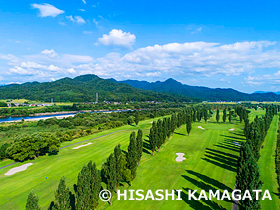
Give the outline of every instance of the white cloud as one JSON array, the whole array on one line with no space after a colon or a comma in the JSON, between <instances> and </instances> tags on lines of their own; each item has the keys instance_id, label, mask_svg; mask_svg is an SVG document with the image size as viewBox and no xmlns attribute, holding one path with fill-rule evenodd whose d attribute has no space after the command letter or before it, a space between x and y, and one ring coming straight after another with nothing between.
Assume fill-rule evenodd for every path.
<instances>
[{"instance_id":1,"label":"white cloud","mask_svg":"<svg viewBox=\"0 0 280 210\"><path fill-rule=\"evenodd\" d=\"M38 4L34 3L35 4L31 4L32 8L37 9L39 9L40 14L38 15L41 17L46 17L50 16L51 17L55 17L59 15L59 14L63 14L64 12L64 11L59 9L52 5L46 3L42 4Z\"/></svg>"},{"instance_id":2,"label":"white cloud","mask_svg":"<svg viewBox=\"0 0 280 210\"><path fill-rule=\"evenodd\" d=\"M130 48L135 41L136 37L135 35L128 32L124 32L121 30L114 29L110 31L108 35L107 34L103 34L102 38L100 38L98 39L99 43L100 43L107 46L118 46L126 48Z\"/></svg>"},{"instance_id":3,"label":"white cloud","mask_svg":"<svg viewBox=\"0 0 280 210\"><path fill-rule=\"evenodd\" d=\"M208 77L220 75L212 78L220 82L221 76L226 82L234 78L226 76L239 76L240 80L244 80L244 84L252 86L266 84L279 84L280 78L280 50L276 42L262 41L256 42L239 42L231 44L225 44L202 42L172 43L160 45L149 46L137 49L123 55L119 53L110 53L103 57L96 58L86 55L58 54L52 49L43 50L40 54L17 57L13 55L6 55L0 54L0 59L5 60L8 64L9 73L13 75L34 75L30 78L36 78L40 77L44 78L57 78L64 77L68 75L93 74L104 77L113 77L117 79L131 78L136 79L147 79L151 78L164 79L171 77L182 80L187 77L190 81L193 78Z\"/></svg>"},{"instance_id":4,"label":"white cloud","mask_svg":"<svg viewBox=\"0 0 280 210\"><path fill-rule=\"evenodd\" d=\"M98 26L99 23L94 17L93 22L96 26Z\"/></svg>"},{"instance_id":5,"label":"white cloud","mask_svg":"<svg viewBox=\"0 0 280 210\"><path fill-rule=\"evenodd\" d=\"M77 55L68 54L64 54L62 57L62 61L68 63L85 63L92 62L93 60L91 56Z\"/></svg>"},{"instance_id":6,"label":"white cloud","mask_svg":"<svg viewBox=\"0 0 280 210\"><path fill-rule=\"evenodd\" d=\"M86 4L88 3L84 0L81 1L85 4Z\"/></svg>"},{"instance_id":7,"label":"white cloud","mask_svg":"<svg viewBox=\"0 0 280 210\"><path fill-rule=\"evenodd\" d=\"M79 9L79 11L85 12L87 10L83 9Z\"/></svg>"},{"instance_id":8,"label":"white cloud","mask_svg":"<svg viewBox=\"0 0 280 210\"><path fill-rule=\"evenodd\" d=\"M52 49L50 50L46 49L41 52L41 53L50 57L50 58L54 58L57 57L57 53Z\"/></svg>"},{"instance_id":9,"label":"white cloud","mask_svg":"<svg viewBox=\"0 0 280 210\"><path fill-rule=\"evenodd\" d=\"M77 72L73 69L75 68L71 68L67 69L68 72L72 74L75 74Z\"/></svg>"},{"instance_id":10,"label":"white cloud","mask_svg":"<svg viewBox=\"0 0 280 210\"><path fill-rule=\"evenodd\" d=\"M67 16L65 17L74 23L81 24L85 24L86 23L84 19L80 16L74 16L74 18L71 14L70 16Z\"/></svg>"},{"instance_id":11,"label":"white cloud","mask_svg":"<svg viewBox=\"0 0 280 210\"><path fill-rule=\"evenodd\" d=\"M90 31L83 31L83 34L92 34L94 32Z\"/></svg>"}]
</instances>

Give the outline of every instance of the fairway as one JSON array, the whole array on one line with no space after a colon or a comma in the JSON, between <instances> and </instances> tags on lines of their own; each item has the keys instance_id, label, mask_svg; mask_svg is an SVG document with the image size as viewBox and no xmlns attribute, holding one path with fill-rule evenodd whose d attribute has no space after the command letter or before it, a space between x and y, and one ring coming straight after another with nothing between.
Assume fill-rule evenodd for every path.
<instances>
[{"instance_id":1,"label":"fairway","mask_svg":"<svg viewBox=\"0 0 280 210\"><path fill-rule=\"evenodd\" d=\"M211 189L230 190L234 187L236 163L239 154L238 147L232 142L239 142L244 140L241 129L244 124L234 123L217 123L212 120L207 123L193 123L193 128L189 137L186 133L185 125L176 130L174 134L158 154L152 157L147 147L147 137L145 136L143 157L137 172L137 176L133 183L133 189L153 190L160 189L183 189L183 201L118 201L114 197L113 206L109 207L107 203L100 202L99 209L109 208L114 209L123 209L132 208L145 209L149 208L154 209L231 209L232 203L224 201L188 201L186 198L186 189L198 190L198 193L202 189L207 190ZM29 162L34 163L27 170L8 177L4 175L10 168L21 165L19 164L1 170L0 179L2 184L0 188L1 192L0 205L5 209L23 209L29 192L33 189L40 198L40 204L43 209L47 209L50 203L54 198L54 192L57 187L60 177L65 175L68 185L73 192L73 185L77 180L77 176L83 165L92 160L97 163L99 168L113 150L113 148L120 142L123 150L127 149L130 132L139 128L143 129L145 135L148 134L152 119L140 123L138 127L130 126L124 126L116 129L108 130L103 132L64 143L63 146L89 139L101 137L88 142L94 143L88 146L75 150L71 148L85 143L78 144L62 149L57 156L44 156ZM182 162L176 162L177 152L185 153L186 160ZM233 132L228 130L232 128L236 129ZM198 126L205 128L205 130L198 128Z\"/></svg>"},{"instance_id":2,"label":"fairway","mask_svg":"<svg viewBox=\"0 0 280 210\"><path fill-rule=\"evenodd\" d=\"M280 207L280 202L279 197L275 194L278 194L278 189L277 176L275 170L275 155L277 137L278 121L278 116L274 116L274 118L268 131L267 135L263 144L263 147L260 152L261 157L260 157L259 161L259 165L260 169L261 179L263 183L262 189L264 190L268 189L270 192L272 197L272 201L268 200L261 201L262 209L279 209Z\"/></svg>"},{"instance_id":3,"label":"fairway","mask_svg":"<svg viewBox=\"0 0 280 210\"><path fill-rule=\"evenodd\" d=\"M232 209L232 203L224 201L189 201L187 197L187 189L196 190L199 192L203 189L207 191L211 189L214 190L220 189L222 191L226 189L230 191L233 189L235 182L235 176L236 162L239 154L238 149L232 142L239 142L244 140L240 127L241 125L226 124L218 123L194 123L190 136L185 136L185 126L177 130L174 135L155 157L146 156L138 169L139 176L136 177L132 189L142 189L146 191L151 188L153 192L158 189L182 189L183 201L153 201L149 200L145 201L122 201L114 200L113 205L110 209L177 209ZM186 160L179 163L175 160L177 151L185 153ZM231 128L235 128L236 131L232 132L227 131ZM203 126L205 130L198 129L198 126Z\"/></svg>"}]
</instances>

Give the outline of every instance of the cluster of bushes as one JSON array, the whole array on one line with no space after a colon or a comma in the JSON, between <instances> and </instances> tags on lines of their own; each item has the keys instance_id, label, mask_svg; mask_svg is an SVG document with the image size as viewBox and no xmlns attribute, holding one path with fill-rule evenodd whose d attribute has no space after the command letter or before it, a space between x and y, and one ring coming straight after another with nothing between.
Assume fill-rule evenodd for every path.
<instances>
[{"instance_id":1,"label":"cluster of bushes","mask_svg":"<svg viewBox=\"0 0 280 210\"><path fill-rule=\"evenodd\" d=\"M54 135L50 133L35 133L31 135L27 134L20 135L16 137L15 138L13 143L6 150L6 155L12 159L19 161L23 161L27 159L31 159L39 157L40 155L44 155L48 153L51 154L57 154L59 150L60 144L60 140Z\"/></svg>"},{"instance_id":2,"label":"cluster of bushes","mask_svg":"<svg viewBox=\"0 0 280 210\"><path fill-rule=\"evenodd\" d=\"M7 149L10 145L7 143L5 143L1 145L0 148L0 160L2 160L8 158Z\"/></svg>"},{"instance_id":3,"label":"cluster of bushes","mask_svg":"<svg viewBox=\"0 0 280 210\"><path fill-rule=\"evenodd\" d=\"M86 165L84 165L78 176L77 184L74 185L75 193L71 192L65 183L65 177L61 177L58 188L55 192L55 201L51 202L49 209L80 209L78 210L96 209L99 203L99 194L102 189L101 183L104 182L111 193L110 205L112 205L112 197L114 193L118 188L121 182L126 182L132 185L132 181L136 176L136 171L142 156L143 144L142 136L143 136L142 130L138 130L137 138L135 132L132 132L130 136L130 141L126 155L122 152L120 144L115 147L113 152L102 166L101 172L96 168L96 164L91 161ZM38 198L32 190L28 197L26 205L26 210L39 210Z\"/></svg>"},{"instance_id":4,"label":"cluster of bushes","mask_svg":"<svg viewBox=\"0 0 280 210\"><path fill-rule=\"evenodd\" d=\"M33 123L29 124L36 128L37 132L33 134L25 133L25 129L24 125L29 125L28 123L20 123L1 127L5 130L13 129L13 142L9 145L5 143L0 146L0 155L1 159L8 158L6 157L19 161L35 158L40 155L49 154L53 154L59 152L59 147L62 142L67 141L71 141L74 139L92 134L102 130L114 128L124 125L134 123L137 118L137 121L155 117L167 115L176 111L178 109L162 109L158 110L148 110L124 112L108 113L79 113L73 117L70 117L63 119L52 118L38 121L36 125ZM52 132L51 136L49 132L40 132L40 130L48 130L49 127L53 127L53 130L59 130L55 128L60 128L59 131ZM21 133L21 135L17 134Z\"/></svg>"}]
</instances>

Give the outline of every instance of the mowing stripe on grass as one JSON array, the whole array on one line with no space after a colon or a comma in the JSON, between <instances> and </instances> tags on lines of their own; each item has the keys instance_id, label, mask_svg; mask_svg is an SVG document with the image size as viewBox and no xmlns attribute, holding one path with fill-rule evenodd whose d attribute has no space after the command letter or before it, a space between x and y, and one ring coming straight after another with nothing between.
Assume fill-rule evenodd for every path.
<instances>
[{"instance_id":1,"label":"mowing stripe on grass","mask_svg":"<svg viewBox=\"0 0 280 210\"><path fill-rule=\"evenodd\" d=\"M259 163L261 179L263 182L262 190L264 190L268 189L271 195L272 199L272 201L268 200L267 199L263 201L261 200L262 209L269 210L279 209L280 203L280 201L276 193L278 193L278 189L277 176L275 170L275 154L277 137L278 123L278 116L274 116L273 120L266 136L265 140L263 144L263 147L260 152L261 158L260 156Z\"/></svg>"}]
</instances>

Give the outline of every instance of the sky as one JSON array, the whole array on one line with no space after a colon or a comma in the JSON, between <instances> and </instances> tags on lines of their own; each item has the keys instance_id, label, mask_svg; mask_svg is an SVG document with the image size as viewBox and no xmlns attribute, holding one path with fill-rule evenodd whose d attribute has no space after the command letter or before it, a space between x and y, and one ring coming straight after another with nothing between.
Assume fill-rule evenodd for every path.
<instances>
[{"instance_id":1,"label":"sky","mask_svg":"<svg viewBox=\"0 0 280 210\"><path fill-rule=\"evenodd\" d=\"M10 0L0 2L0 85L37 81L42 82L55 80L66 77L74 78L79 75L90 74L95 74L102 78L113 78L117 80L133 79L154 82L172 78L184 84L217 88L233 88L240 91L250 93L256 91L280 91L280 1L237 0L233 1L223 0L195 0L151 1L143 0L139 1L123 0L43 0Z\"/></svg>"}]
</instances>

